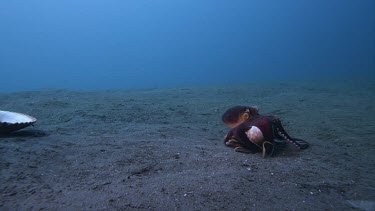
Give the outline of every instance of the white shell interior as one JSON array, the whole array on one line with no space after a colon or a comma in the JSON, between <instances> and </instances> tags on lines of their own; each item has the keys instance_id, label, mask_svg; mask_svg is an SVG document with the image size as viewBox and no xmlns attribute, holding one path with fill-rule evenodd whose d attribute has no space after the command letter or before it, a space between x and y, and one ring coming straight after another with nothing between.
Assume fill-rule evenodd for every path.
<instances>
[{"instance_id":1,"label":"white shell interior","mask_svg":"<svg viewBox=\"0 0 375 211\"><path fill-rule=\"evenodd\" d=\"M3 122L11 124L23 123L27 123L34 122L37 120L33 117L29 116L25 114L13 112L5 111L0 111L0 122Z\"/></svg>"}]
</instances>

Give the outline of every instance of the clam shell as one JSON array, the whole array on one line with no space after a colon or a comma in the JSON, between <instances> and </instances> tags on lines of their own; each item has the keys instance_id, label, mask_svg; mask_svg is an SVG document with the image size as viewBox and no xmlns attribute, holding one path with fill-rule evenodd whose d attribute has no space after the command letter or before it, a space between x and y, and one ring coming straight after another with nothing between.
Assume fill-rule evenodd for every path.
<instances>
[{"instance_id":1,"label":"clam shell","mask_svg":"<svg viewBox=\"0 0 375 211\"><path fill-rule=\"evenodd\" d=\"M252 142L260 147L262 147L263 141L264 143L264 138L263 134L259 128L255 126L252 126L249 130L245 132L250 141Z\"/></svg>"},{"instance_id":2,"label":"clam shell","mask_svg":"<svg viewBox=\"0 0 375 211\"><path fill-rule=\"evenodd\" d=\"M26 114L19 113L7 111L1 111L0 109L0 133L7 133L22 129L23 128L27 127L34 124L37 120L37 119L33 117Z\"/></svg>"}]
</instances>

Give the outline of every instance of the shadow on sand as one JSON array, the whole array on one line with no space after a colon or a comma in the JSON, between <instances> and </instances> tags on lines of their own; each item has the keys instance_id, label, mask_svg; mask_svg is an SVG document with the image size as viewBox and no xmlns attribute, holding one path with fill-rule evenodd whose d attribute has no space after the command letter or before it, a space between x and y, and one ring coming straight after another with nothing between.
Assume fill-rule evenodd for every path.
<instances>
[{"instance_id":1,"label":"shadow on sand","mask_svg":"<svg viewBox=\"0 0 375 211\"><path fill-rule=\"evenodd\" d=\"M47 136L49 135L45 132L41 130L36 130L32 129L34 130L25 130L17 131L9 133L6 133L0 134L0 138L20 137L42 137Z\"/></svg>"}]
</instances>

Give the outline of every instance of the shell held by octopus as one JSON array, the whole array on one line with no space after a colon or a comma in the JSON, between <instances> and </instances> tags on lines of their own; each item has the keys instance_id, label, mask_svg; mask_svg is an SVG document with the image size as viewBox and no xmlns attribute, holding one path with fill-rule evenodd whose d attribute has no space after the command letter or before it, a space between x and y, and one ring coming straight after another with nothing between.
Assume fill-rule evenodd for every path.
<instances>
[{"instance_id":1,"label":"shell held by octopus","mask_svg":"<svg viewBox=\"0 0 375 211\"><path fill-rule=\"evenodd\" d=\"M18 113L17 112L3 111L0 110L0 133L8 133L19 130L34 124L37 120L37 119L33 117L26 114Z\"/></svg>"},{"instance_id":2,"label":"shell held by octopus","mask_svg":"<svg viewBox=\"0 0 375 211\"><path fill-rule=\"evenodd\" d=\"M256 126L252 126L249 130L245 132L250 141L259 146L263 146L262 145L264 141L264 137L262 131L257 127Z\"/></svg>"}]
</instances>

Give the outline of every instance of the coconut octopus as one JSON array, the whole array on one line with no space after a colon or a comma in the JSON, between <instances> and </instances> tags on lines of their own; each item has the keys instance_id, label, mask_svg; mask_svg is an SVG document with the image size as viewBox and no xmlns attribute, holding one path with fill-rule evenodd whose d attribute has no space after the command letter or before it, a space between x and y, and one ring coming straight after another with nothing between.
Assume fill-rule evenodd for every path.
<instances>
[{"instance_id":1,"label":"coconut octopus","mask_svg":"<svg viewBox=\"0 0 375 211\"><path fill-rule=\"evenodd\" d=\"M277 117L268 115L260 115L258 107L240 106L236 106L229 109L223 114L222 119L223 123L231 129L225 137L224 142L226 146L234 148L235 152L252 153L262 152L263 157L272 156L274 153L275 143L274 139L282 139L296 147L299 150L308 148L309 144L303 140L290 137L286 132L283 127L280 120Z\"/></svg>"}]
</instances>

